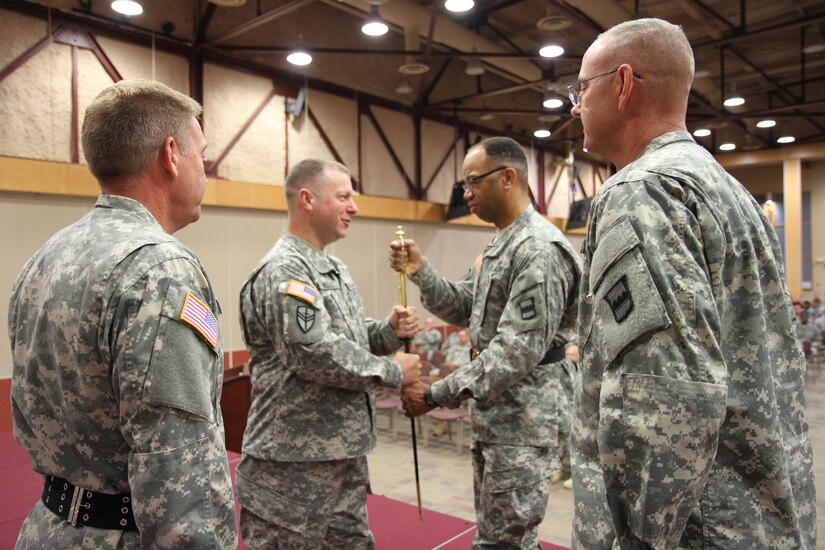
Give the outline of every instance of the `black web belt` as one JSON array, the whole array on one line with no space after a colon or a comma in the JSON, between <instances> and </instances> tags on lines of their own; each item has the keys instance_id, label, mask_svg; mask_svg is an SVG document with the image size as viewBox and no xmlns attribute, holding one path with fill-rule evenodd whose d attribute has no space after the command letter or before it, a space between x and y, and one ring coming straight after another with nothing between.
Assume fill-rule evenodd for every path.
<instances>
[{"instance_id":1,"label":"black web belt","mask_svg":"<svg viewBox=\"0 0 825 550\"><path fill-rule=\"evenodd\" d=\"M565 358L565 346L557 346L552 348L551 348L539 362L538 364L543 365L555 363L560 361ZM471 360L474 360L482 352L473 347L470 351Z\"/></svg>"},{"instance_id":2,"label":"black web belt","mask_svg":"<svg viewBox=\"0 0 825 550\"><path fill-rule=\"evenodd\" d=\"M124 493L111 495L87 490L73 485L64 479L53 476L46 476L44 483L44 489L41 500L48 509L75 527L84 526L105 529L128 531L136 531L137 527L133 513L130 493Z\"/></svg>"}]
</instances>

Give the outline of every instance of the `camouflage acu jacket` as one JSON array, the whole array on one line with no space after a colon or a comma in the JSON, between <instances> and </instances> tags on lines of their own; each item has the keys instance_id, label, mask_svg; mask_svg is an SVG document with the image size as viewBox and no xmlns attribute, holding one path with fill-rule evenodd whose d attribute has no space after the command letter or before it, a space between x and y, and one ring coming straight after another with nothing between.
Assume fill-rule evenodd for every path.
<instances>
[{"instance_id":1,"label":"camouflage acu jacket","mask_svg":"<svg viewBox=\"0 0 825 550\"><path fill-rule=\"evenodd\" d=\"M421 290L422 302L427 309L449 323L469 327L470 342L481 352L478 357L432 386L432 395L440 405L458 407L461 401L471 398L471 418L474 439L485 442L514 445L555 446L557 441L557 389L549 372L559 364L539 364L551 346L562 345L575 336L580 259L562 233L529 206L511 225L497 234L465 276L454 283L444 278L427 262L411 279Z\"/></svg>"},{"instance_id":2,"label":"camouflage acu jacket","mask_svg":"<svg viewBox=\"0 0 825 550\"><path fill-rule=\"evenodd\" d=\"M596 196L583 249L586 259L580 301L581 384L577 386L577 416L574 420L574 547L592 550L619 545L624 548L814 548L816 535L812 454L804 398L804 360L794 330L794 316L784 276L780 248L773 228L749 193L685 132L674 132L654 139L637 159L609 179Z\"/></svg>"},{"instance_id":3,"label":"camouflage acu jacket","mask_svg":"<svg viewBox=\"0 0 825 550\"><path fill-rule=\"evenodd\" d=\"M161 548L236 548L237 538L234 503L219 405L223 373L222 350L216 316L221 312L204 269L194 254L168 233L141 204L128 198L102 194L92 212L51 238L26 264L13 287L8 321L13 357L12 408L15 438L28 450L35 471L64 478L81 488L112 494L130 491L139 534L71 526L65 522L46 521L57 516L44 516L40 529L28 529L22 542L33 548L139 546ZM187 308L197 306L206 325L199 325Z\"/></svg>"},{"instance_id":4,"label":"camouflage acu jacket","mask_svg":"<svg viewBox=\"0 0 825 550\"><path fill-rule=\"evenodd\" d=\"M362 456L374 447L376 442L374 390L377 386L400 387L403 375L400 365L390 358L377 356L393 352L402 345L388 322L365 318L362 300L346 267L340 260L317 249L289 233L285 233L255 268L243 286L240 297L241 319L245 340L251 354L252 382L252 403L243 444L244 453L263 460L286 461L313 461L334 460Z\"/></svg>"}]
</instances>

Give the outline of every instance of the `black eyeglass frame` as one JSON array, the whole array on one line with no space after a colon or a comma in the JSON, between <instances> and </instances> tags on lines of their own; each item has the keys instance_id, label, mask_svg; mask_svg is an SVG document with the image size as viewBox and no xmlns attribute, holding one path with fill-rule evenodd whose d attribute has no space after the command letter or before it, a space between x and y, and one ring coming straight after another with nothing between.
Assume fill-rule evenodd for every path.
<instances>
[{"instance_id":1,"label":"black eyeglass frame","mask_svg":"<svg viewBox=\"0 0 825 550\"><path fill-rule=\"evenodd\" d=\"M587 88L583 87L589 82L594 80L617 72L621 67L621 65L608 71L577 82L576 84L567 86L569 100L573 106L578 105L579 103L582 92ZM642 79L641 75L634 72L631 74L638 79Z\"/></svg>"},{"instance_id":2,"label":"black eyeglass frame","mask_svg":"<svg viewBox=\"0 0 825 550\"><path fill-rule=\"evenodd\" d=\"M511 167L508 165L503 165L482 174L473 176L469 176L467 179L462 182L462 187L464 192L471 191L475 191L479 186L482 180L488 176L500 171L504 170Z\"/></svg>"}]
</instances>

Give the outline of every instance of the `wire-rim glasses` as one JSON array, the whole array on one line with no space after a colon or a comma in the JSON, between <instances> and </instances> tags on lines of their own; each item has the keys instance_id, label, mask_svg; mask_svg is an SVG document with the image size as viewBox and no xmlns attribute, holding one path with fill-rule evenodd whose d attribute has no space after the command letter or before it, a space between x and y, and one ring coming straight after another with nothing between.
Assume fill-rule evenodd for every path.
<instances>
[{"instance_id":1,"label":"wire-rim glasses","mask_svg":"<svg viewBox=\"0 0 825 550\"><path fill-rule=\"evenodd\" d=\"M605 72L577 82L577 84L567 86L568 94L570 101L573 106L578 105L582 92L586 89L585 85L589 82L594 80L617 72L621 66L618 66ZM636 78L641 79L642 77L633 71L632 75Z\"/></svg>"}]
</instances>

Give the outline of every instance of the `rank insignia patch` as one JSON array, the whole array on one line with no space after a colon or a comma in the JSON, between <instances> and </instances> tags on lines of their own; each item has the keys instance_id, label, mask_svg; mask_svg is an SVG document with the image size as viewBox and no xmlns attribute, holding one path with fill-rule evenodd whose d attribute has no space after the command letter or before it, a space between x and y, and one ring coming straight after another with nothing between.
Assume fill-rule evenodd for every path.
<instances>
[{"instance_id":1,"label":"rank insignia patch","mask_svg":"<svg viewBox=\"0 0 825 550\"><path fill-rule=\"evenodd\" d=\"M633 308L633 301L626 282L626 276L622 276L606 294L604 298L610 307L616 322L620 323L625 320Z\"/></svg>"},{"instance_id":2,"label":"rank insignia patch","mask_svg":"<svg viewBox=\"0 0 825 550\"><path fill-rule=\"evenodd\" d=\"M534 318L537 314L534 302L534 299L531 297L520 301L519 300L518 305L522 320L529 320Z\"/></svg>"},{"instance_id":3,"label":"rank insignia patch","mask_svg":"<svg viewBox=\"0 0 825 550\"><path fill-rule=\"evenodd\" d=\"M299 327L305 334L313 327L315 320L315 309L308 306L299 306L296 310L296 320Z\"/></svg>"}]
</instances>

